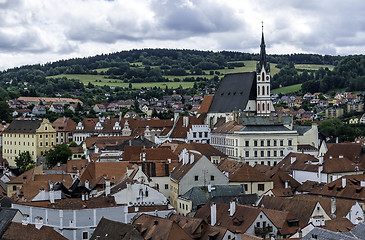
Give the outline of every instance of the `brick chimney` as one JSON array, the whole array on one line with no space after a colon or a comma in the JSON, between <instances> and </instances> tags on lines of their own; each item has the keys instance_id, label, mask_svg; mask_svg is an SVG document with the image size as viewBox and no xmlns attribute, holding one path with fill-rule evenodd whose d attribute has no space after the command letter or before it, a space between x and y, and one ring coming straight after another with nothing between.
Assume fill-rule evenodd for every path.
<instances>
[{"instance_id":1,"label":"brick chimney","mask_svg":"<svg viewBox=\"0 0 365 240\"><path fill-rule=\"evenodd\" d=\"M211 207L211 226L214 226L216 223L216 204L213 202L210 207Z\"/></svg>"}]
</instances>

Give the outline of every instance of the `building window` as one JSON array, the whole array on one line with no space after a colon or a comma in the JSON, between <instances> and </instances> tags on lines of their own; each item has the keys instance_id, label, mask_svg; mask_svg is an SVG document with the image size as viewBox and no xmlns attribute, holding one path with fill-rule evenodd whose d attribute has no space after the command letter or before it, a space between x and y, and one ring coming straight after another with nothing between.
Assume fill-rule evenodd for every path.
<instances>
[{"instance_id":1,"label":"building window","mask_svg":"<svg viewBox=\"0 0 365 240\"><path fill-rule=\"evenodd\" d=\"M193 138L196 138L196 132L193 132Z\"/></svg>"},{"instance_id":2,"label":"building window","mask_svg":"<svg viewBox=\"0 0 365 240\"><path fill-rule=\"evenodd\" d=\"M258 142L257 144L257 140L254 140L254 146L257 146Z\"/></svg>"},{"instance_id":3,"label":"building window","mask_svg":"<svg viewBox=\"0 0 365 240\"><path fill-rule=\"evenodd\" d=\"M168 187L168 184L165 184L165 188L167 191Z\"/></svg>"},{"instance_id":4,"label":"building window","mask_svg":"<svg viewBox=\"0 0 365 240\"><path fill-rule=\"evenodd\" d=\"M274 157L277 157L277 151L275 149L273 153Z\"/></svg>"},{"instance_id":5,"label":"building window","mask_svg":"<svg viewBox=\"0 0 365 240\"><path fill-rule=\"evenodd\" d=\"M245 192L249 191L248 190L248 184L244 184L243 183Z\"/></svg>"},{"instance_id":6,"label":"building window","mask_svg":"<svg viewBox=\"0 0 365 240\"><path fill-rule=\"evenodd\" d=\"M82 239L89 239L88 236L88 232L83 232L82 235Z\"/></svg>"},{"instance_id":7,"label":"building window","mask_svg":"<svg viewBox=\"0 0 365 240\"><path fill-rule=\"evenodd\" d=\"M261 151L261 157L264 157L264 151Z\"/></svg>"},{"instance_id":8,"label":"building window","mask_svg":"<svg viewBox=\"0 0 365 240\"><path fill-rule=\"evenodd\" d=\"M245 142L245 146L248 147L249 145L249 141L247 139Z\"/></svg>"},{"instance_id":9,"label":"building window","mask_svg":"<svg viewBox=\"0 0 365 240\"><path fill-rule=\"evenodd\" d=\"M274 161L274 166L278 165L277 164L277 161Z\"/></svg>"},{"instance_id":10,"label":"building window","mask_svg":"<svg viewBox=\"0 0 365 240\"><path fill-rule=\"evenodd\" d=\"M264 146L264 140L261 140L261 146Z\"/></svg>"},{"instance_id":11,"label":"building window","mask_svg":"<svg viewBox=\"0 0 365 240\"><path fill-rule=\"evenodd\" d=\"M270 140L267 140L267 146L270 146Z\"/></svg>"},{"instance_id":12,"label":"building window","mask_svg":"<svg viewBox=\"0 0 365 240\"><path fill-rule=\"evenodd\" d=\"M42 138L42 135L39 135L40 138Z\"/></svg>"},{"instance_id":13,"label":"building window","mask_svg":"<svg viewBox=\"0 0 365 240\"><path fill-rule=\"evenodd\" d=\"M269 151L267 151L267 157L271 157L271 152Z\"/></svg>"},{"instance_id":14,"label":"building window","mask_svg":"<svg viewBox=\"0 0 365 240\"><path fill-rule=\"evenodd\" d=\"M195 181L198 181L198 176L196 176L194 177Z\"/></svg>"},{"instance_id":15,"label":"building window","mask_svg":"<svg viewBox=\"0 0 365 240\"><path fill-rule=\"evenodd\" d=\"M283 150L280 151L280 156L281 156L285 155L283 154Z\"/></svg>"},{"instance_id":16,"label":"building window","mask_svg":"<svg viewBox=\"0 0 365 240\"><path fill-rule=\"evenodd\" d=\"M264 191L264 184L258 184L258 191Z\"/></svg>"},{"instance_id":17,"label":"building window","mask_svg":"<svg viewBox=\"0 0 365 240\"><path fill-rule=\"evenodd\" d=\"M245 157L247 157L248 159L249 155L249 151L245 151Z\"/></svg>"},{"instance_id":18,"label":"building window","mask_svg":"<svg viewBox=\"0 0 365 240\"><path fill-rule=\"evenodd\" d=\"M202 132L199 132L199 138L202 138Z\"/></svg>"},{"instance_id":19,"label":"building window","mask_svg":"<svg viewBox=\"0 0 365 240\"><path fill-rule=\"evenodd\" d=\"M258 157L258 152L256 151L254 151L254 157Z\"/></svg>"},{"instance_id":20,"label":"building window","mask_svg":"<svg viewBox=\"0 0 365 240\"><path fill-rule=\"evenodd\" d=\"M274 140L273 143L274 146L277 146L277 140Z\"/></svg>"},{"instance_id":21,"label":"building window","mask_svg":"<svg viewBox=\"0 0 365 240\"><path fill-rule=\"evenodd\" d=\"M13 191L16 191L17 190L16 186L13 186Z\"/></svg>"},{"instance_id":22,"label":"building window","mask_svg":"<svg viewBox=\"0 0 365 240\"><path fill-rule=\"evenodd\" d=\"M208 138L208 132L204 132L204 137L207 138Z\"/></svg>"},{"instance_id":23,"label":"building window","mask_svg":"<svg viewBox=\"0 0 365 240\"><path fill-rule=\"evenodd\" d=\"M288 140L288 146L292 146L292 140Z\"/></svg>"},{"instance_id":24,"label":"building window","mask_svg":"<svg viewBox=\"0 0 365 240\"><path fill-rule=\"evenodd\" d=\"M280 146L283 146L283 142L285 141L281 140L280 141Z\"/></svg>"},{"instance_id":25,"label":"building window","mask_svg":"<svg viewBox=\"0 0 365 240\"><path fill-rule=\"evenodd\" d=\"M214 175L211 175L210 178L211 181L214 181Z\"/></svg>"}]
</instances>

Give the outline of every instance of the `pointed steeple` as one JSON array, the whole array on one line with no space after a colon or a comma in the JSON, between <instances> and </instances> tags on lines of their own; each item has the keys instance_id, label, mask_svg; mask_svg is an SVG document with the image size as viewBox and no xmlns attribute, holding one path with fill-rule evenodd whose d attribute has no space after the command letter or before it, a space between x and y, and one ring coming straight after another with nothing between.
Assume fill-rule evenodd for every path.
<instances>
[{"instance_id":1,"label":"pointed steeple","mask_svg":"<svg viewBox=\"0 0 365 240\"><path fill-rule=\"evenodd\" d=\"M262 24L262 35L260 47L260 60L257 67L257 71L261 71L263 66L265 68L266 72L268 72L270 71L269 66L267 63L266 58L266 47L264 39L263 25L263 21Z\"/></svg>"}]
</instances>

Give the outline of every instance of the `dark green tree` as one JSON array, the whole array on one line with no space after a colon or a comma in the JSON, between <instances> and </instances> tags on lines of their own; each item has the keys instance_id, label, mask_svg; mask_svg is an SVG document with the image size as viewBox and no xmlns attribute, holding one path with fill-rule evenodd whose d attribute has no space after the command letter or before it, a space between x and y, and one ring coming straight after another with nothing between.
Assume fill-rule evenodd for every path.
<instances>
[{"instance_id":1,"label":"dark green tree","mask_svg":"<svg viewBox=\"0 0 365 240\"><path fill-rule=\"evenodd\" d=\"M3 101L0 101L0 110L1 108L0 115L0 121L4 121L9 122L12 120L11 111L11 110L7 102Z\"/></svg>"},{"instance_id":2,"label":"dark green tree","mask_svg":"<svg viewBox=\"0 0 365 240\"><path fill-rule=\"evenodd\" d=\"M35 162L33 161L29 152L30 151L27 151L19 153L19 155L15 157L15 162L18 169L19 167L19 172L22 173L34 167Z\"/></svg>"},{"instance_id":3,"label":"dark green tree","mask_svg":"<svg viewBox=\"0 0 365 240\"><path fill-rule=\"evenodd\" d=\"M46 153L46 163L49 168L51 168L57 164L58 162L62 163L66 163L70 156L71 158L72 154L72 153L68 145L64 143L56 146L55 146L50 150Z\"/></svg>"}]
</instances>

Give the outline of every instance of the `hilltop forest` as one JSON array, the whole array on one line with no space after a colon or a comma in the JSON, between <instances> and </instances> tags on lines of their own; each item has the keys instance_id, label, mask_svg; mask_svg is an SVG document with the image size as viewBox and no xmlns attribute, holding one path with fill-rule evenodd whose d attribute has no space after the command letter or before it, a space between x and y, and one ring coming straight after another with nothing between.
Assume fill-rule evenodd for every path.
<instances>
[{"instance_id":1,"label":"hilltop forest","mask_svg":"<svg viewBox=\"0 0 365 240\"><path fill-rule=\"evenodd\" d=\"M116 100L140 97L146 99L154 97L158 98L164 95L174 92L182 94L212 93L219 85L220 79L227 73L239 71L245 67L246 61L258 61L260 55L247 53L224 51L218 52L191 50L153 49L141 49L105 54L84 58L76 58L44 64L27 65L10 69L0 72L0 101L21 96L47 96L78 97L88 105L98 102L110 102ZM334 89L345 89L351 91L365 91L365 56L336 56L309 54L292 54L290 55L268 55L267 58L271 65L272 72L276 69L272 79L272 89L302 83L302 92L327 92ZM296 64L304 64L329 65L334 66L333 71L326 67L322 67L316 70L296 68ZM156 83L149 91L140 91L132 87L136 83ZM71 76L98 76L105 80L108 84L103 84L104 80L82 81ZM165 84L162 88L158 83L168 83L171 82L180 83L174 89ZM181 83L190 82L192 87L182 87Z\"/></svg>"}]
</instances>

